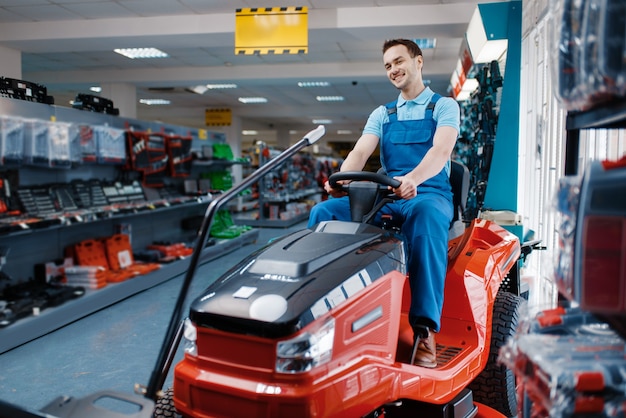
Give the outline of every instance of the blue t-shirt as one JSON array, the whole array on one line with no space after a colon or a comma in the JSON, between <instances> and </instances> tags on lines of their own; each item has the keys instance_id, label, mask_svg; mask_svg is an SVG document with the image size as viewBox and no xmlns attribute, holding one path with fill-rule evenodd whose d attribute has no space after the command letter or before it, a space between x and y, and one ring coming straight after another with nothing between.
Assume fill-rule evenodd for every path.
<instances>
[{"instance_id":1,"label":"blue t-shirt","mask_svg":"<svg viewBox=\"0 0 626 418\"><path fill-rule=\"evenodd\" d=\"M423 119L425 114L425 109L430 102L434 92L428 87L414 99L407 101L400 94L397 101L397 120L412 120ZM433 117L438 127L443 126L449 126L455 128L459 133L460 123L460 115L458 103L453 99L449 97L442 97L437 103L433 113ZM389 119L386 107L381 105L372 112L369 117L364 128L363 133L375 134L380 140L383 134L383 124L389 122Z\"/></svg>"}]
</instances>

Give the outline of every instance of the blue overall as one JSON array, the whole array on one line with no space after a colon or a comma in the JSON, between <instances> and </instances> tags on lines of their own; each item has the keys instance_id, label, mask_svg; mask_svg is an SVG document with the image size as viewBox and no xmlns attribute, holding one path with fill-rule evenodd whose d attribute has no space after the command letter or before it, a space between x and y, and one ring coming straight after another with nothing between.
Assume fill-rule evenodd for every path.
<instances>
[{"instance_id":1,"label":"blue overall","mask_svg":"<svg viewBox=\"0 0 626 418\"><path fill-rule=\"evenodd\" d=\"M407 241L408 259L408 271L412 297L409 315L411 323L428 326L435 331L439 331L444 287L447 265L448 231L453 214L452 195L448 172L444 168L441 172L417 186L417 197L408 200L404 199L390 203L381 209L380 214L389 214L402 222L401 231ZM395 101L386 105L389 121L383 125L383 137L380 143L382 165L390 177L406 175L417 166L427 152L432 147L436 123L433 117L434 104L441 97L435 94L427 108L423 120L397 120ZM312 209L309 220L309 227L325 220L350 220L349 202L347 196L322 202Z\"/></svg>"}]
</instances>

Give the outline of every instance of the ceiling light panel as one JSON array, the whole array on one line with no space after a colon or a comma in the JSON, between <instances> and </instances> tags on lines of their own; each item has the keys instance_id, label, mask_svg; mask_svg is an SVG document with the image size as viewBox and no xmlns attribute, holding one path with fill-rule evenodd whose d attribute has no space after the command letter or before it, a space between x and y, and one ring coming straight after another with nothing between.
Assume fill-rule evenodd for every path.
<instances>
[{"instance_id":1,"label":"ceiling light panel","mask_svg":"<svg viewBox=\"0 0 626 418\"><path fill-rule=\"evenodd\" d=\"M229 83L225 83L223 84L206 84L206 87L209 89L231 89L239 87L236 85L238 84Z\"/></svg>"},{"instance_id":2,"label":"ceiling light panel","mask_svg":"<svg viewBox=\"0 0 626 418\"><path fill-rule=\"evenodd\" d=\"M143 104L150 105L168 105L172 102L170 100L160 99L140 99L139 102Z\"/></svg>"},{"instance_id":3,"label":"ceiling light panel","mask_svg":"<svg viewBox=\"0 0 626 418\"><path fill-rule=\"evenodd\" d=\"M127 57L131 59L138 59L159 58L163 58L168 57L168 54L158 49L154 48L119 48L114 50L114 52Z\"/></svg>"},{"instance_id":4,"label":"ceiling light panel","mask_svg":"<svg viewBox=\"0 0 626 418\"><path fill-rule=\"evenodd\" d=\"M413 40L415 41L415 42L422 50L427 49L434 49L436 46L436 38L418 38Z\"/></svg>"},{"instance_id":5,"label":"ceiling light panel","mask_svg":"<svg viewBox=\"0 0 626 418\"><path fill-rule=\"evenodd\" d=\"M320 102L338 102L343 101L346 99L342 96L316 96L316 100Z\"/></svg>"},{"instance_id":6,"label":"ceiling light panel","mask_svg":"<svg viewBox=\"0 0 626 418\"><path fill-rule=\"evenodd\" d=\"M330 86L330 83L325 81L310 81L308 82L299 82L296 84L300 87L305 87L303 88L310 87L326 87Z\"/></svg>"},{"instance_id":7,"label":"ceiling light panel","mask_svg":"<svg viewBox=\"0 0 626 418\"><path fill-rule=\"evenodd\" d=\"M239 101L245 104L265 103L269 102L268 101L268 99L263 97L242 97L238 98Z\"/></svg>"}]
</instances>

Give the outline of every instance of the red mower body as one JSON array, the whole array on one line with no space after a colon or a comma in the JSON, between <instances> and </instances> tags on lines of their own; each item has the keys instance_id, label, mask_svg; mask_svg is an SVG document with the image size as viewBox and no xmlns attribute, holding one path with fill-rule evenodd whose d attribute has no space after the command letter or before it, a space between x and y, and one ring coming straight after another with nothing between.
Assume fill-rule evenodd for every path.
<instances>
[{"instance_id":1,"label":"red mower body","mask_svg":"<svg viewBox=\"0 0 626 418\"><path fill-rule=\"evenodd\" d=\"M413 333L408 323L409 298L403 242L396 234L369 225L333 221L282 238L253 254L209 287L191 306L188 327L196 332L195 345L193 335L183 360L175 367L174 400L177 411L185 417L356 417L384 415L387 404L405 402L417 408L454 403L465 396L468 386L484 369L489 357L493 306L501 283L520 255L520 245L517 237L491 221L474 220L463 235L449 242L449 258L441 331L436 335L438 367L430 369L409 364ZM485 406L472 405L463 416L493 417L502 415Z\"/></svg>"}]
</instances>

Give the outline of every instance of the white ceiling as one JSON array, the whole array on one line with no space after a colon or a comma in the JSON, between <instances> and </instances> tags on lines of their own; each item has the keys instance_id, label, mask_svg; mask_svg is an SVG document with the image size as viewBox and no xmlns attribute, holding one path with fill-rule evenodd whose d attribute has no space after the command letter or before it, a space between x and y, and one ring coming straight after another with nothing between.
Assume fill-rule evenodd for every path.
<instances>
[{"instance_id":1,"label":"white ceiling","mask_svg":"<svg viewBox=\"0 0 626 418\"><path fill-rule=\"evenodd\" d=\"M351 129L355 134L345 140L354 140L373 107L394 99L398 92L387 80L382 64L381 46L385 39L398 37L413 38L436 37L436 48L424 51L424 78L430 80L433 89L446 95L450 77L455 67L465 30L478 1L472 0L306 0L294 5L291 1L275 0L268 4L246 0L0 0L0 46L22 51L22 79L45 85L57 104L67 106L77 93L90 93L88 87L102 83L123 83L137 86L137 98L163 98L171 100L171 106L150 106L138 104L136 118L203 128L205 108L231 108L234 115L242 116L242 129L273 130L280 128L305 132L314 127L313 118L324 118L334 120L327 128L327 139L333 139L336 129ZM240 8L302 6L308 7L308 55L234 55L235 9ZM112 49L126 47L156 47L168 53L169 58L133 60L114 53ZM187 92L186 88L198 84L227 82L240 85L236 90L210 91L202 95ZM236 99L241 96L264 96L270 100L266 105L242 104ZM343 95L346 101L338 103L317 103L316 95ZM331 87L301 88L295 84L299 81L330 81Z\"/></svg>"}]
</instances>

